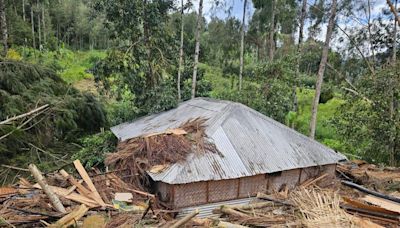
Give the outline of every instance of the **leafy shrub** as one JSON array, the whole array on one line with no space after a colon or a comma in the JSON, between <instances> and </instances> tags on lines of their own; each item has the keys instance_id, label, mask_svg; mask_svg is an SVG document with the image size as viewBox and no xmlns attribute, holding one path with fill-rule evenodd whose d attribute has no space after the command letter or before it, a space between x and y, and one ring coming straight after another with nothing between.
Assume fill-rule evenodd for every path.
<instances>
[{"instance_id":1,"label":"leafy shrub","mask_svg":"<svg viewBox=\"0 0 400 228\"><path fill-rule=\"evenodd\" d=\"M83 147L80 151L73 155L73 159L79 159L85 166L85 167L89 168L97 166L99 167L103 166L103 162L105 158L106 153L114 152L117 144L117 139L110 130L92 135L86 137L81 140Z\"/></svg>"},{"instance_id":2,"label":"leafy shrub","mask_svg":"<svg viewBox=\"0 0 400 228\"><path fill-rule=\"evenodd\" d=\"M10 48L7 53L6 58L11 60L15 60L17 61L22 60L22 58L20 54L15 50L11 48Z\"/></svg>"},{"instance_id":3,"label":"leafy shrub","mask_svg":"<svg viewBox=\"0 0 400 228\"><path fill-rule=\"evenodd\" d=\"M325 103L332 99L334 96L334 92L332 87L328 85L323 85L321 91L319 102L320 103L324 104Z\"/></svg>"}]
</instances>

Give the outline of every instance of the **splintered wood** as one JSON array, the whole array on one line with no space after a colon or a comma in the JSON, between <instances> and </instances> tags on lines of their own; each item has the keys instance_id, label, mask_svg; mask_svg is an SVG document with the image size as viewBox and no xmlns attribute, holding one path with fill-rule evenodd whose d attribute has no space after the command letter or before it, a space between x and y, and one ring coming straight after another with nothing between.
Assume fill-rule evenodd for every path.
<instances>
[{"instance_id":1,"label":"splintered wood","mask_svg":"<svg viewBox=\"0 0 400 228\"><path fill-rule=\"evenodd\" d=\"M294 203L299 209L302 216L301 222L307 227L352 227L354 223L353 222L350 215L340 208L340 204L341 200L339 195L332 191L321 191L314 188L308 189L302 188L301 190L292 192L291 198Z\"/></svg>"},{"instance_id":2,"label":"splintered wood","mask_svg":"<svg viewBox=\"0 0 400 228\"><path fill-rule=\"evenodd\" d=\"M73 163L79 175L82 179L76 178L68 173L64 169L47 176L53 178L62 179L71 185L66 188L47 184L49 183L56 183L60 181L47 181L35 165L29 165L29 169L38 183L32 185L27 179L21 178L17 186L0 188L0 200L3 204L0 207L0 217L10 225L21 225L36 226L43 225L55 227L67 227L76 224L90 209L95 208L99 210L107 208L113 210L113 206L104 202L104 200L100 195L103 189L99 191L78 159ZM120 189L126 189L123 191L136 191L129 186L113 174L109 174L111 185L116 185ZM109 186L112 195L116 192ZM103 173L96 176L99 177L105 176ZM137 191L143 195L148 194L140 191Z\"/></svg>"},{"instance_id":3,"label":"splintered wood","mask_svg":"<svg viewBox=\"0 0 400 228\"><path fill-rule=\"evenodd\" d=\"M66 168L44 176L34 165L30 165L29 169L38 183L30 183L27 179L21 178L18 185L0 188L0 217L6 226L39 227L37 226L62 227L77 226L95 224L100 227L131 227L137 225L159 227L231 227L235 228L254 227L356 227L365 228L400 227L400 203L398 188L395 192L381 191L371 187L376 183L387 183L385 178L396 176L398 169L378 169L374 166L359 161L350 165L343 164L338 166L338 174L346 176L346 181L337 181L329 186L324 185L321 180L325 179L326 173L308 180L294 189L284 188L279 192L259 192L249 205L222 205L213 210L213 218L200 219L196 217L200 211L195 211L180 219L173 219L177 211L170 209L157 199L157 196L137 189L133 184L124 182L116 170L103 173L94 167L89 174L77 159L70 168L75 167L75 172ZM176 134L182 136L191 133L190 128L184 128L186 133L182 131L169 131L169 135ZM161 172L169 166L165 165L148 166L155 172ZM376 173L367 179L360 171L361 165L364 172L371 171ZM362 179L368 186L362 186L350 181L353 177L353 181ZM385 180L376 180L378 177ZM194 127L192 122L189 126ZM63 207L65 211L61 212Z\"/></svg>"}]
</instances>

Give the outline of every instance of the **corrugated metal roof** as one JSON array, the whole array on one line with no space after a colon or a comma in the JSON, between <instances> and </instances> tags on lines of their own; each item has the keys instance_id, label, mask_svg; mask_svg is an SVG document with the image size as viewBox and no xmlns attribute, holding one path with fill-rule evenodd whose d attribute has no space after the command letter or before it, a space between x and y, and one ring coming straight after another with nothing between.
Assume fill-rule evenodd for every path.
<instances>
[{"instance_id":1,"label":"corrugated metal roof","mask_svg":"<svg viewBox=\"0 0 400 228\"><path fill-rule=\"evenodd\" d=\"M209 138L216 146L223 156L214 153L196 154L191 154L185 162L175 164L159 174L148 173L154 180L172 184L181 184L200 181L228 179L305 167L332 164L346 158L342 155L278 122L259 113L239 103L201 98L197 98L182 103L175 109L161 113L141 118L129 123L125 123L111 128L112 132L121 140L137 137L146 134L165 131L170 128L175 128L190 119L199 117L208 118L206 132Z\"/></svg>"}]
</instances>

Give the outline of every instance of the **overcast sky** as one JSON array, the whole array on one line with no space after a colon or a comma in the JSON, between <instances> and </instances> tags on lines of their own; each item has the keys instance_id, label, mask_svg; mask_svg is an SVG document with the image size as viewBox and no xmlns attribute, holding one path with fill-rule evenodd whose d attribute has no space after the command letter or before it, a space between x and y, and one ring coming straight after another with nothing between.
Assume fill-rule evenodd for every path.
<instances>
[{"instance_id":1,"label":"overcast sky","mask_svg":"<svg viewBox=\"0 0 400 228\"><path fill-rule=\"evenodd\" d=\"M238 18L240 20L242 20L243 8L243 0L218 0L222 4L216 5L216 0L204 0L203 13L207 21L210 21L211 17L215 16L219 18L224 19L230 16ZM359 12L355 10L356 17L349 18L349 17L344 18L343 15L338 14L337 19L337 25L344 29L347 26L353 26L359 28L367 26L367 21L366 17L365 12ZM377 18L381 13L383 9L387 8L386 1L382 0L371 0L371 18ZM246 24L250 21L253 14L255 10L251 0L248 0L246 16ZM327 24L321 24L321 31L316 38L324 42L325 38L327 28ZM332 39L332 48L339 49L346 44L347 40L340 42L336 39ZM305 38L309 37L308 36L308 28L311 23L310 19L305 22ZM199 0L192 0L194 6L192 10L198 11ZM345 35L340 32L338 32L336 38ZM309 5L314 4L315 0L309 0ZM386 20L390 23L391 14ZM356 0L359 1L365 1L363 0Z\"/></svg>"}]
</instances>

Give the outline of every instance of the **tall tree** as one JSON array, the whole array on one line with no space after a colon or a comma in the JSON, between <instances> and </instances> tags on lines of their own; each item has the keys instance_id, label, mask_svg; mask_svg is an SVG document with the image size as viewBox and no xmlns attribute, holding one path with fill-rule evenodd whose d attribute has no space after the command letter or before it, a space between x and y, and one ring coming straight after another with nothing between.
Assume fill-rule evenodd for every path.
<instances>
[{"instance_id":1,"label":"tall tree","mask_svg":"<svg viewBox=\"0 0 400 228\"><path fill-rule=\"evenodd\" d=\"M324 47L323 47L321 59L317 76L317 80L316 84L314 100L313 100L311 117L310 126L310 132L309 136L314 139L315 135L318 107L321 91L322 84L328 56L330 41L332 36L333 30L335 23L336 10L337 4L337 0L332 0L331 11L327 28L327 31L325 39Z\"/></svg>"},{"instance_id":2,"label":"tall tree","mask_svg":"<svg viewBox=\"0 0 400 228\"><path fill-rule=\"evenodd\" d=\"M247 0L244 0L243 10L243 14L241 30L241 41L240 58L240 62L239 79L239 91L241 91L242 87L242 81L243 71L244 63L243 65L244 59L244 44L245 26L245 22L246 10Z\"/></svg>"},{"instance_id":3,"label":"tall tree","mask_svg":"<svg viewBox=\"0 0 400 228\"><path fill-rule=\"evenodd\" d=\"M300 63L301 47L303 39L303 32L305 19L306 15L307 5L307 0L303 0L302 5L299 23L299 34L297 48L297 53L296 60L297 60L296 64L295 77L295 81L297 81L299 77L300 67ZM293 111L296 112L297 112L298 107L297 94L296 89L297 91L297 83L294 83L293 93L294 97L293 104Z\"/></svg>"},{"instance_id":4,"label":"tall tree","mask_svg":"<svg viewBox=\"0 0 400 228\"><path fill-rule=\"evenodd\" d=\"M393 40L393 47L392 60L394 64L396 62L397 50L397 24L399 23L396 23L396 18L394 18L394 23ZM395 9L397 9L397 0L395 0Z\"/></svg>"},{"instance_id":5,"label":"tall tree","mask_svg":"<svg viewBox=\"0 0 400 228\"><path fill-rule=\"evenodd\" d=\"M200 47L200 36L201 24L202 16L203 4L203 0L199 0L199 8L197 21L196 32L196 42L194 60L193 74L192 83L192 98L195 98L196 86L197 75L198 63Z\"/></svg>"},{"instance_id":6,"label":"tall tree","mask_svg":"<svg viewBox=\"0 0 400 228\"><path fill-rule=\"evenodd\" d=\"M0 21L2 37L3 47L3 56L6 56L8 49L8 43L7 45L8 40L7 23L6 18L6 14L5 10L6 10L5 2L4 0L0 0Z\"/></svg>"},{"instance_id":7,"label":"tall tree","mask_svg":"<svg viewBox=\"0 0 400 228\"><path fill-rule=\"evenodd\" d=\"M41 15L39 10L37 17L38 21L37 20L38 25L37 23L38 27L38 43L39 41L38 46L40 51L42 48L41 30ZM39 4L37 1L37 9L40 10Z\"/></svg>"},{"instance_id":8,"label":"tall tree","mask_svg":"<svg viewBox=\"0 0 400 228\"><path fill-rule=\"evenodd\" d=\"M26 21L25 10L25 0L22 0L22 9L23 21Z\"/></svg>"},{"instance_id":9,"label":"tall tree","mask_svg":"<svg viewBox=\"0 0 400 228\"><path fill-rule=\"evenodd\" d=\"M45 15L45 5L43 2L41 5L41 10L42 22L43 38L43 42L45 46L46 43L46 30Z\"/></svg>"},{"instance_id":10,"label":"tall tree","mask_svg":"<svg viewBox=\"0 0 400 228\"><path fill-rule=\"evenodd\" d=\"M183 57L184 35L184 7L183 0L181 0L181 22L180 41L180 49L179 60L178 73L177 84L178 98L178 102L182 101L181 100L181 75L183 64Z\"/></svg>"},{"instance_id":11,"label":"tall tree","mask_svg":"<svg viewBox=\"0 0 400 228\"><path fill-rule=\"evenodd\" d=\"M276 4L276 0L272 0L272 10L270 26L269 39L269 60L272 61L274 57L275 49L275 42L274 38L275 34L275 24Z\"/></svg>"},{"instance_id":12,"label":"tall tree","mask_svg":"<svg viewBox=\"0 0 400 228\"><path fill-rule=\"evenodd\" d=\"M31 24L32 40L33 44L32 42L33 48L36 48L35 36L34 21L33 5L31 3L30 8Z\"/></svg>"}]
</instances>

